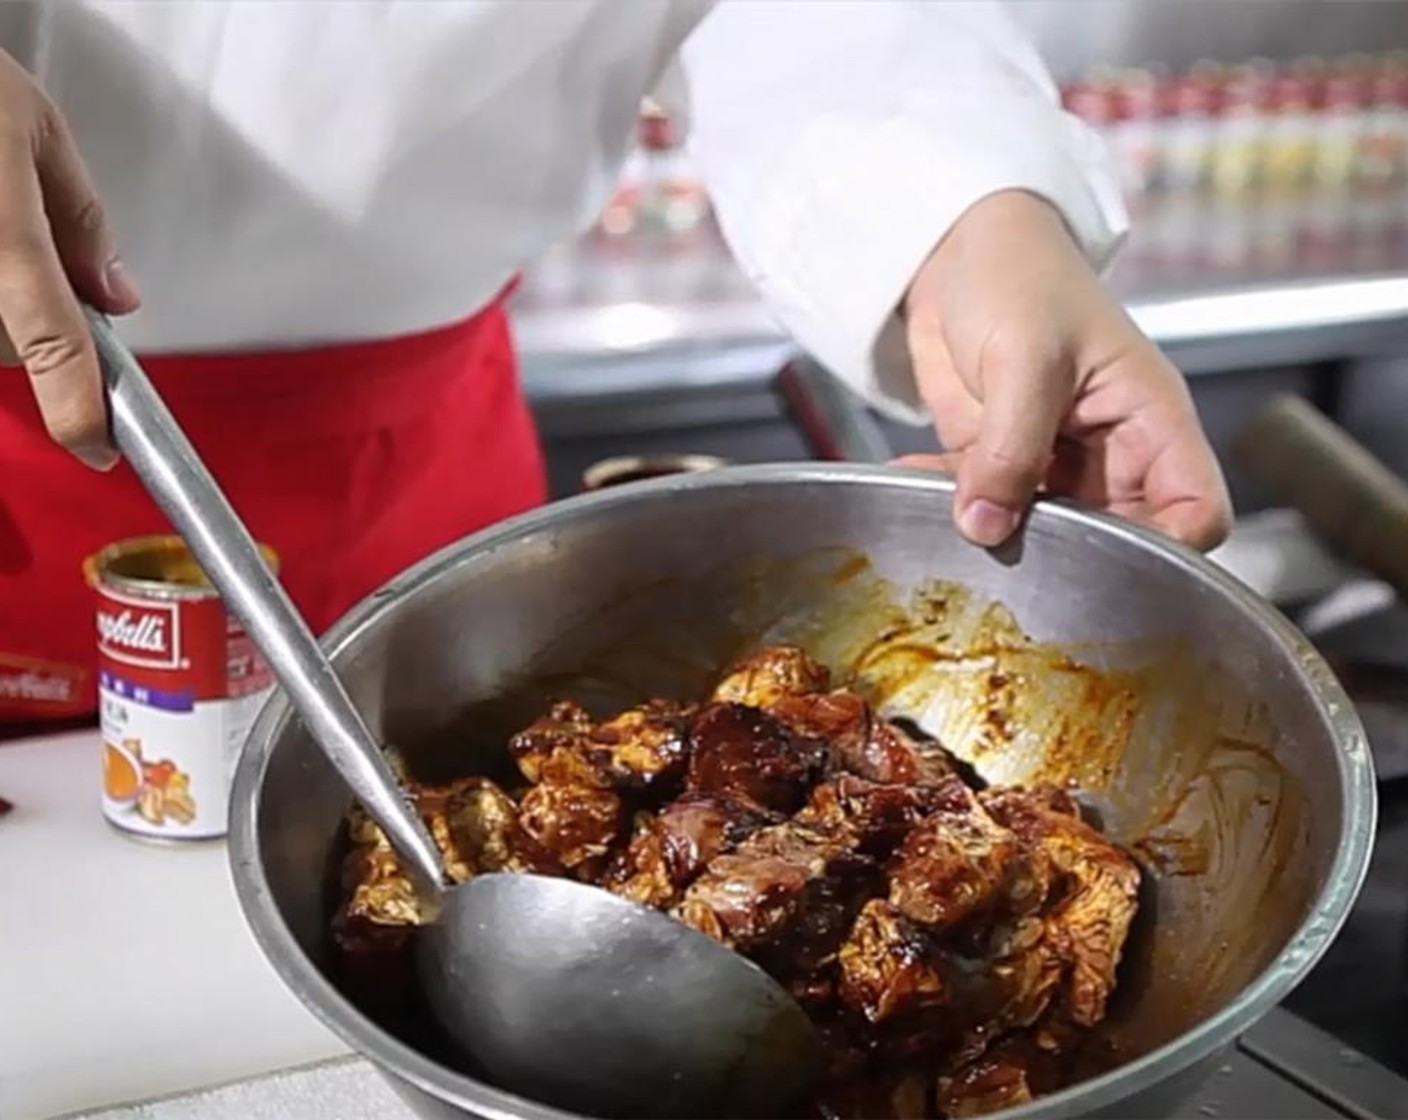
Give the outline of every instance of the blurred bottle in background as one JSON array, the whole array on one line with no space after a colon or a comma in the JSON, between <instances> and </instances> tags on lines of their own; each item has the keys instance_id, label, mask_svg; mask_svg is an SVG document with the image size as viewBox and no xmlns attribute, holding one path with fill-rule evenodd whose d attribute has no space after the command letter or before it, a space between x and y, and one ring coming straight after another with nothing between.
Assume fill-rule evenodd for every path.
<instances>
[{"instance_id":1,"label":"blurred bottle in background","mask_svg":"<svg viewBox=\"0 0 1408 1120\"><path fill-rule=\"evenodd\" d=\"M1262 183L1266 170L1267 143L1271 132L1273 73L1271 65L1263 60L1254 60L1232 69L1222 80L1221 113L1214 139L1210 177L1212 188L1223 197L1241 197Z\"/></svg>"},{"instance_id":2,"label":"blurred bottle in background","mask_svg":"<svg viewBox=\"0 0 1408 1120\"><path fill-rule=\"evenodd\" d=\"M1162 187L1170 191L1196 191L1206 183L1211 165L1219 111L1219 85L1215 75L1195 72L1170 80L1170 110L1160 134L1161 140Z\"/></svg>"},{"instance_id":3,"label":"blurred bottle in background","mask_svg":"<svg viewBox=\"0 0 1408 1120\"><path fill-rule=\"evenodd\" d=\"M674 234L689 234L699 229L709 216L710 206L706 191L690 160L676 129L668 115L656 106L648 104L641 117L639 132L639 146L644 158L644 180L640 205L642 222L658 231Z\"/></svg>"},{"instance_id":4,"label":"blurred bottle in background","mask_svg":"<svg viewBox=\"0 0 1408 1120\"><path fill-rule=\"evenodd\" d=\"M1303 58L1277 63L1255 58L1235 65L1205 61L1171 75L1153 66L1118 70L1096 69L1063 87L1063 105L1105 136L1136 220L1130 268L1276 271L1384 267L1399 259L1396 247L1408 241L1408 51Z\"/></svg>"},{"instance_id":5,"label":"blurred bottle in background","mask_svg":"<svg viewBox=\"0 0 1408 1120\"><path fill-rule=\"evenodd\" d=\"M1408 56L1396 54L1385 59L1369 78L1369 106L1359 144L1355 171L1358 179L1368 184L1381 185L1400 183L1408 179Z\"/></svg>"}]
</instances>

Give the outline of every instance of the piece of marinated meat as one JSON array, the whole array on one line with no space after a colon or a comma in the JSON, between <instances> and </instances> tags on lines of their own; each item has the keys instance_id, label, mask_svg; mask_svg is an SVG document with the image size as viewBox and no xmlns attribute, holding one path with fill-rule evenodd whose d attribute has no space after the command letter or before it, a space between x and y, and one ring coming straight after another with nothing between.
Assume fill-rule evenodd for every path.
<instances>
[{"instance_id":1,"label":"piece of marinated meat","mask_svg":"<svg viewBox=\"0 0 1408 1120\"><path fill-rule=\"evenodd\" d=\"M419 813L441 853L447 877L459 883L475 874L499 871L536 871L550 873L558 869L556 862L521 826L518 806L494 782L481 778L464 778L441 787L406 783ZM343 884L349 894L347 916L385 925L417 924L421 918L413 884L382 830L358 807L349 817L349 850L343 862Z\"/></svg>"},{"instance_id":2,"label":"piece of marinated meat","mask_svg":"<svg viewBox=\"0 0 1408 1120\"><path fill-rule=\"evenodd\" d=\"M339 973L365 1009L384 1015L402 1014L413 1004L414 968L411 952L414 929L423 919L412 882L381 829L357 806L348 817L349 848L342 865L342 883L346 900L333 921L332 934ZM443 786L423 786L407 778L399 756L389 757L440 851L449 878L459 883L475 874L499 871L535 871L560 874L561 869L519 826L517 804L492 781L475 777L460 779Z\"/></svg>"},{"instance_id":3,"label":"piece of marinated meat","mask_svg":"<svg viewBox=\"0 0 1408 1120\"><path fill-rule=\"evenodd\" d=\"M851 851L847 837L827 834L790 822L763 829L742 842L734 852L715 857L689 888L673 912L680 921L750 956L765 948L787 949L796 974L808 975L839 946L862 903L877 886L877 869L874 862Z\"/></svg>"},{"instance_id":4,"label":"piece of marinated meat","mask_svg":"<svg viewBox=\"0 0 1408 1120\"><path fill-rule=\"evenodd\" d=\"M665 842L665 856L672 880L678 885L686 886L717 856L733 849L758 830L781 822L778 815L741 800L728 797L695 793L685 795L665 807L657 817Z\"/></svg>"},{"instance_id":5,"label":"piece of marinated meat","mask_svg":"<svg viewBox=\"0 0 1408 1120\"><path fill-rule=\"evenodd\" d=\"M645 906L665 910L677 900L681 888L673 881L666 852L667 846L658 818L650 814L639 814L633 834L626 848L613 859L602 883L609 891Z\"/></svg>"},{"instance_id":6,"label":"piece of marinated meat","mask_svg":"<svg viewBox=\"0 0 1408 1120\"><path fill-rule=\"evenodd\" d=\"M1021 1042L1004 1040L954 1074L937 1078L935 1089L937 1110L940 1116L955 1119L981 1116L1031 1102L1039 1092L1045 1091L1041 1086L1049 1077L1050 1059Z\"/></svg>"},{"instance_id":7,"label":"piece of marinated meat","mask_svg":"<svg viewBox=\"0 0 1408 1120\"><path fill-rule=\"evenodd\" d=\"M1115 858L1091 855L1071 873L1075 884L1069 895L1046 918L1048 933L1057 954L1065 958L1069 969L1062 993L1062 1011L1073 1023L1091 1028L1103 1018L1116 983L1118 966L1137 905L1138 871L1132 861Z\"/></svg>"},{"instance_id":8,"label":"piece of marinated meat","mask_svg":"<svg viewBox=\"0 0 1408 1120\"><path fill-rule=\"evenodd\" d=\"M1035 1005L1026 1022L1033 1022L1046 1008L1061 974L1058 966L1048 982L1028 965L1038 957L1025 955L1010 963L953 952L942 935L936 935L904 917L887 901L868 902L841 951L839 993L843 1005L873 1026L868 1040L875 1056L888 1065L917 1062L929 1071L952 1072L983 1055L992 1041L1019 1022L1016 1017Z\"/></svg>"},{"instance_id":9,"label":"piece of marinated meat","mask_svg":"<svg viewBox=\"0 0 1408 1120\"><path fill-rule=\"evenodd\" d=\"M378 829L379 841L355 846L348 851L342 862L342 878L344 889L349 892L344 910L348 918L389 926L407 926L419 924L421 917L419 904L413 884L393 849Z\"/></svg>"},{"instance_id":10,"label":"piece of marinated meat","mask_svg":"<svg viewBox=\"0 0 1408 1120\"><path fill-rule=\"evenodd\" d=\"M556 861L536 844L521 824L519 806L496 784L484 778L465 778L445 786L425 788L417 794L417 805L445 859L447 873L453 881L459 882L475 874L504 871L519 872L551 872L557 870Z\"/></svg>"},{"instance_id":11,"label":"piece of marinated meat","mask_svg":"<svg viewBox=\"0 0 1408 1120\"><path fill-rule=\"evenodd\" d=\"M689 792L664 807L656 814L641 814L629 845L614 865L606 881L608 889L643 904L663 909L673 904L709 861L730 850L759 829L780 822L780 817L741 799Z\"/></svg>"},{"instance_id":12,"label":"piece of marinated meat","mask_svg":"<svg viewBox=\"0 0 1408 1120\"><path fill-rule=\"evenodd\" d=\"M876 1023L948 1003L952 996L951 986L945 979L940 945L934 936L911 921L885 899L873 899L864 905L838 955L840 976L839 993L843 1005Z\"/></svg>"},{"instance_id":13,"label":"piece of marinated meat","mask_svg":"<svg viewBox=\"0 0 1408 1120\"><path fill-rule=\"evenodd\" d=\"M897 1008L890 1018L875 1021L882 1032L875 1043L892 1060L923 1058L934 1068L953 1073L984 1055L992 1041L1012 1031L1034 1030L1051 1053L1059 1053L1072 1037L1054 1013L1055 999L1068 969L1046 935L1046 924L1040 917L1032 917L986 929L985 952L959 950L951 936L937 939L942 947L927 959L947 987L945 1002L917 1000Z\"/></svg>"},{"instance_id":14,"label":"piece of marinated meat","mask_svg":"<svg viewBox=\"0 0 1408 1120\"><path fill-rule=\"evenodd\" d=\"M657 699L625 711L596 726L584 710L570 702L557 702L548 715L510 739L510 751L529 782L637 789L657 789L667 796L680 788L687 766L686 730L692 707Z\"/></svg>"},{"instance_id":15,"label":"piece of marinated meat","mask_svg":"<svg viewBox=\"0 0 1408 1120\"><path fill-rule=\"evenodd\" d=\"M1065 975L1066 965L1049 933L1048 923L1040 917L1027 917L999 927L994 932L990 971L996 995L991 1018L1006 1027L1029 1027L1046 1013Z\"/></svg>"},{"instance_id":16,"label":"piece of marinated meat","mask_svg":"<svg viewBox=\"0 0 1408 1120\"><path fill-rule=\"evenodd\" d=\"M1051 784L1042 784L1029 789L1001 788L982 791L978 795L979 801L994 818L1019 836L1020 855L1008 885L1007 912L1017 919L1039 912L1046 905L1061 882L1064 873L1054 860L1052 851L1038 839L1044 834L1040 825L1049 813L1083 822L1080 808L1067 791Z\"/></svg>"},{"instance_id":17,"label":"piece of marinated meat","mask_svg":"<svg viewBox=\"0 0 1408 1120\"><path fill-rule=\"evenodd\" d=\"M794 819L799 823L831 830L843 830L854 836L857 850L877 858L887 858L918 823L933 812L965 812L972 803L972 795L959 779L951 776L930 784L908 785L877 783L848 773L817 785L808 802Z\"/></svg>"},{"instance_id":18,"label":"piece of marinated meat","mask_svg":"<svg viewBox=\"0 0 1408 1120\"><path fill-rule=\"evenodd\" d=\"M897 1004L889 1016L874 1022L870 1045L887 1064L918 1062L933 1074L951 1074L983 1056L994 1041L1013 1029L1020 1030L1036 1022L1047 1022L1054 989L1062 974L1058 962L1046 973L1039 968L1042 957L1037 948L1008 962L962 954L950 948L947 937L931 937L927 944L940 946L926 960L945 985L945 998L911 999L908 1006Z\"/></svg>"},{"instance_id":19,"label":"piece of marinated meat","mask_svg":"<svg viewBox=\"0 0 1408 1120\"><path fill-rule=\"evenodd\" d=\"M879 716L860 695L846 688L824 693L784 695L772 703L768 710L798 733L827 742L831 747L833 768L879 783L908 784L941 780L955 771L947 754L937 743L921 743Z\"/></svg>"},{"instance_id":20,"label":"piece of marinated meat","mask_svg":"<svg viewBox=\"0 0 1408 1120\"><path fill-rule=\"evenodd\" d=\"M694 717L689 726L690 757L687 786L691 792L744 798L765 809L791 814L799 809L826 768L830 754L825 743L799 735L765 711L733 703L715 703L704 706Z\"/></svg>"},{"instance_id":21,"label":"piece of marinated meat","mask_svg":"<svg viewBox=\"0 0 1408 1120\"><path fill-rule=\"evenodd\" d=\"M688 763L687 728L693 707L666 701L653 701L630 709L598 725L588 735L587 758L597 766L603 768L613 784L626 789L651 789L668 795L682 787Z\"/></svg>"},{"instance_id":22,"label":"piece of marinated meat","mask_svg":"<svg viewBox=\"0 0 1408 1120\"><path fill-rule=\"evenodd\" d=\"M508 750L523 774L530 782L536 783L544 780L544 767L558 748L564 748L563 766L568 759L578 756L593 726L590 715L578 705L570 701L554 702L548 713L511 737Z\"/></svg>"},{"instance_id":23,"label":"piece of marinated meat","mask_svg":"<svg viewBox=\"0 0 1408 1120\"><path fill-rule=\"evenodd\" d=\"M1065 973L1058 993L1062 1012L1078 1025L1092 1026L1104 1016L1129 928L1136 913L1140 871L1131 857L1074 814L1052 807L1051 797L1041 792L1032 795L1019 790L994 790L980 795L987 809L1020 839L1024 849L1035 854L1033 862L1046 862L1053 870L1051 891L1042 910L1043 940L1048 950L1061 960Z\"/></svg>"},{"instance_id":24,"label":"piece of marinated meat","mask_svg":"<svg viewBox=\"0 0 1408 1120\"><path fill-rule=\"evenodd\" d=\"M527 835L563 867L593 881L606 871L608 855L628 829L628 808L617 790L657 789L665 792L680 785L686 769L688 709L666 701L654 701L626 711L599 725L593 725L583 709L569 703L556 703L549 715L513 738L510 747L524 775L537 784L522 797L519 820Z\"/></svg>"},{"instance_id":25,"label":"piece of marinated meat","mask_svg":"<svg viewBox=\"0 0 1408 1120\"><path fill-rule=\"evenodd\" d=\"M577 869L604 857L623 836L629 824L627 810L616 791L587 785L546 782L531 788L520 804L519 817L522 828L540 847L567 869Z\"/></svg>"},{"instance_id":26,"label":"piece of marinated meat","mask_svg":"<svg viewBox=\"0 0 1408 1120\"><path fill-rule=\"evenodd\" d=\"M966 787L948 787L965 801L963 809L932 813L912 828L887 865L889 899L904 916L936 932L950 928L971 917L1001 904L1019 854L1017 836L994 820Z\"/></svg>"},{"instance_id":27,"label":"piece of marinated meat","mask_svg":"<svg viewBox=\"0 0 1408 1120\"><path fill-rule=\"evenodd\" d=\"M864 741L841 759L842 766L852 772L875 781L893 783L915 783L940 781L955 774L949 755L936 743L920 743L894 724L876 715L872 715L869 732Z\"/></svg>"},{"instance_id":28,"label":"piece of marinated meat","mask_svg":"<svg viewBox=\"0 0 1408 1120\"><path fill-rule=\"evenodd\" d=\"M732 666L719 681L711 695L714 701L767 709L783 697L824 691L830 686L830 672L797 647L783 643L765 647Z\"/></svg>"}]
</instances>

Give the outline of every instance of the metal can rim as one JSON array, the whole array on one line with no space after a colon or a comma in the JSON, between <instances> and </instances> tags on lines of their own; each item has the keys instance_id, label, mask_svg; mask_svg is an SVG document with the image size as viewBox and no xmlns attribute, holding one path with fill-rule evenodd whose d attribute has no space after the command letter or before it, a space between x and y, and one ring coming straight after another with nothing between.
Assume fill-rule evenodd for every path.
<instances>
[{"instance_id":1,"label":"metal can rim","mask_svg":"<svg viewBox=\"0 0 1408 1120\"><path fill-rule=\"evenodd\" d=\"M128 538L108 544L86 559L82 566L85 581L92 589L106 588L157 599L178 600L196 600L220 597L218 590L208 583L188 584L159 579L123 575L112 571L113 565L124 558L148 552L182 553L199 568L185 541L178 534L150 534ZM271 571L278 572L279 556L271 546L259 541L258 546Z\"/></svg>"}]
</instances>

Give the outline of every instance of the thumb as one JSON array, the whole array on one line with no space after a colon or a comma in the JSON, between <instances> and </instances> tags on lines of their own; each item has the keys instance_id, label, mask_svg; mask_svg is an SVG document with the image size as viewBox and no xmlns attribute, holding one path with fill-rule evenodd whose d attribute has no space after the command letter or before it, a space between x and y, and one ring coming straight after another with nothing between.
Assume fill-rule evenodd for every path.
<instances>
[{"instance_id":1,"label":"thumb","mask_svg":"<svg viewBox=\"0 0 1408 1120\"><path fill-rule=\"evenodd\" d=\"M36 168L54 245L67 277L79 295L100 310L114 315L136 311L141 298L117 255L114 238L100 200L61 114L53 110L46 117L37 148Z\"/></svg>"},{"instance_id":2,"label":"thumb","mask_svg":"<svg viewBox=\"0 0 1408 1120\"><path fill-rule=\"evenodd\" d=\"M989 345L982 350L980 375L983 403L977 439L965 450L959 467L955 515L960 532L973 543L988 547L999 545L1013 533L1042 480L1052 457L1056 436L1074 390L1074 370L1069 362L1058 357L1040 357L1023 347L1013 350Z\"/></svg>"}]
</instances>

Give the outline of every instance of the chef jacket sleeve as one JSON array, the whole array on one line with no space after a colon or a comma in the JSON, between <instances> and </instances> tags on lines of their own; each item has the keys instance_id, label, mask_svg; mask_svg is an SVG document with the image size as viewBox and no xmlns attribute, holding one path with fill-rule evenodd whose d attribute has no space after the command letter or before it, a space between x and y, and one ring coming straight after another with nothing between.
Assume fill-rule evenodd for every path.
<instances>
[{"instance_id":1,"label":"chef jacket sleeve","mask_svg":"<svg viewBox=\"0 0 1408 1120\"><path fill-rule=\"evenodd\" d=\"M975 202L998 189L1024 188L1054 203L1095 268L1103 270L1128 230L1119 187L1101 139L1060 107L1058 92L1034 47L998 3L916 0L805 3L724 0L704 17L682 46L680 71L691 155L706 183L729 246L774 313L798 343L883 412L916 423L924 419L897 310L917 269L954 222Z\"/></svg>"}]
</instances>

